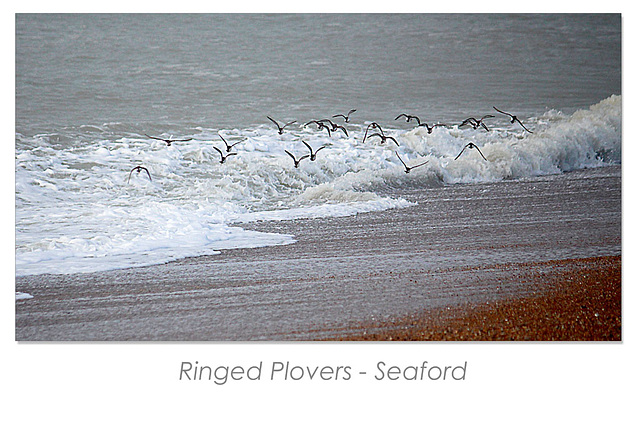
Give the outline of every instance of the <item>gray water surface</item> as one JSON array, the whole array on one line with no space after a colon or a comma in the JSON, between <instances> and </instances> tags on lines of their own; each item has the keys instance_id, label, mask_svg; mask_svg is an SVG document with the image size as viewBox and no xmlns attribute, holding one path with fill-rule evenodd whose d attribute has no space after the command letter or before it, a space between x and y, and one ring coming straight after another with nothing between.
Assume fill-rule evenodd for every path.
<instances>
[{"instance_id":1,"label":"gray water surface","mask_svg":"<svg viewBox=\"0 0 640 427\"><path fill-rule=\"evenodd\" d=\"M169 123L177 127L210 126L245 128L263 122L267 114L282 120L301 120L344 112L357 107L360 119L378 120L400 112L414 112L433 122L457 118L462 114L483 114L497 104L525 115L539 113L549 108L572 110L588 106L621 91L621 16L617 14L285 14L16 14L16 131L31 134L62 126L99 125L103 123L122 123L123 129Z\"/></svg>"}]
</instances>

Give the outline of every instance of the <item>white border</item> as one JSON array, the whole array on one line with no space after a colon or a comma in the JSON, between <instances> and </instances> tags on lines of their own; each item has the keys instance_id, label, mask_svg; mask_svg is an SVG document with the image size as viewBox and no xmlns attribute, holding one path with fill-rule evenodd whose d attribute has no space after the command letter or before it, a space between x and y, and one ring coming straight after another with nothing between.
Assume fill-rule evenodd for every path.
<instances>
[{"instance_id":1,"label":"white border","mask_svg":"<svg viewBox=\"0 0 640 427\"><path fill-rule=\"evenodd\" d=\"M638 415L633 411L638 380L637 278L635 264L636 218L631 214L635 197L636 172L626 164L637 159L634 128L624 126L623 231L624 343L572 344L397 343L343 344L338 343L254 344L32 344L15 342L13 268L14 211L5 214L2 250L4 284L2 351L6 376L3 380L6 425L210 425L215 424L344 425L348 423L383 425L427 424L436 425L561 425L629 425ZM40 12L243 12L332 12L485 12L520 11L502 1L487 5L468 2L377 5L330 1L309 8L296 0L253 4L210 5L189 1L162 5L119 1L97 5L73 1L53 2L27 1L2 10L3 52L3 95L2 194L8 205L14 207L14 91L15 13ZM397 364L417 364L423 361L453 363L465 360L469 363L465 382L379 382L369 378L343 382L240 382L223 386L176 381L181 361L215 364L247 364L285 360L304 365L353 365L367 370L381 359ZM580 8L562 2L538 1L525 12L623 12L623 82L624 124L637 115L636 55L638 18L627 2L580 2Z\"/></svg>"}]
</instances>

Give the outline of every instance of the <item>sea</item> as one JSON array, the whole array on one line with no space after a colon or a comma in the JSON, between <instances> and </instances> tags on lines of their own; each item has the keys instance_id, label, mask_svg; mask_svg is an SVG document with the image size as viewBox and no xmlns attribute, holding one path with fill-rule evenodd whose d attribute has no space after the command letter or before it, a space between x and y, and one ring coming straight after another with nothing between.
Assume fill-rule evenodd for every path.
<instances>
[{"instance_id":1,"label":"sea","mask_svg":"<svg viewBox=\"0 0 640 427\"><path fill-rule=\"evenodd\" d=\"M20 14L15 15L15 276L84 273L160 264L189 257L216 254L225 249L295 244L296 236L249 230L248 223L355 215L366 212L407 208L416 202L403 197L404 191L522 179L622 164L621 16L617 14ZM311 121L327 119L341 127L331 131ZM465 119L486 117L480 126L461 125ZM293 161L311 153L308 145L318 157L301 159L297 168ZM416 116L433 130L402 115ZM271 119L282 125L292 122L281 133ZM493 108L518 116L520 123Z\"/></svg>"}]
</instances>

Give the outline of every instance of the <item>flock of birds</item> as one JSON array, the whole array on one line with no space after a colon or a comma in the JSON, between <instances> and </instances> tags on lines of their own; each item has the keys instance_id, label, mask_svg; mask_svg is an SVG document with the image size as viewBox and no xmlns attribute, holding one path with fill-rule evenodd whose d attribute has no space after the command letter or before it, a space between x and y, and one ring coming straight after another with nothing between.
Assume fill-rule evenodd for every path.
<instances>
[{"instance_id":1,"label":"flock of birds","mask_svg":"<svg viewBox=\"0 0 640 427\"><path fill-rule=\"evenodd\" d=\"M347 129L342 125L337 124L331 119L321 119L317 120L311 120L303 125L303 129L314 124L319 131L327 131L329 138L333 132L341 131L345 136L349 137ZM381 144L391 141L399 146L398 141L393 136L385 135L384 131L378 123L372 121L366 128L363 138L363 143L372 138L379 138ZM308 159L315 162L319 151L327 147L326 145L322 146L315 150L305 141L301 140L310 153L297 157L287 149L283 151L292 158L294 168L299 168L301 160ZM418 127L424 127L430 135L436 127L451 127L451 125L436 123L430 126L415 115L401 113L393 120L398 120L402 118L408 123L415 121ZM462 121L457 127L469 126L475 130L482 128L490 132L484 120L497 117L490 113L479 118L470 117ZM229 157L239 154L231 150L234 146L245 141L240 141L230 144L219 134L226 147L225 151L213 146L220 156L220 164L224 164ZM501 110L493 106L494 111L509 117L511 124L517 123L527 132L532 133L516 115ZM293 125L297 121L291 121L283 124L268 116L268 120L276 126L279 135L283 135L287 127ZM173 143L190 141L194 138L177 139L152 136L145 134L148 138L165 142L169 147ZM469 141L454 159L458 159L466 149L476 149L485 162L486 158L478 146ZM151 174L146 167L139 165L130 170L128 184L134 172L140 173L144 171L151 182ZM406 173L418 167L425 165L428 161L423 162L409 167L396 151L396 155L402 164ZM332 119L340 118L346 123L350 122L351 114L355 113L357 109L352 109L346 114L333 114Z\"/></svg>"}]
</instances>

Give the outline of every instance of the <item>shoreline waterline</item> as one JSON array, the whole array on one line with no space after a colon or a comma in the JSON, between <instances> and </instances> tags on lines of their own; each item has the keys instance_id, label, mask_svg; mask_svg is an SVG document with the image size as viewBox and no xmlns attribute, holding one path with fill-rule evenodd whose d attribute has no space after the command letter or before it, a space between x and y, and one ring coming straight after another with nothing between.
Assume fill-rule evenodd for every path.
<instances>
[{"instance_id":1,"label":"shoreline waterline","mask_svg":"<svg viewBox=\"0 0 640 427\"><path fill-rule=\"evenodd\" d=\"M327 329L323 334L330 336L324 340L351 341L622 341L622 261L621 256L603 257L565 260L525 265L505 265L496 267L518 276L518 280L529 283L532 289L525 295L473 304L468 303L415 313L409 316L391 319L383 323L370 323L364 322L345 331Z\"/></svg>"},{"instance_id":2,"label":"shoreline waterline","mask_svg":"<svg viewBox=\"0 0 640 427\"><path fill-rule=\"evenodd\" d=\"M256 231L295 235L296 244L224 251L217 255L189 258L155 266L83 274L26 276L16 278L16 291L31 294L33 298L16 301L16 340L69 340L252 341L313 340L327 337L316 333L320 328L344 328L364 321L383 322L419 311L461 304L526 295L530 289L515 277L488 267L500 264L534 263L621 255L621 167L581 170L554 176L408 192L406 196L417 203L406 208L360 214L349 217L260 222L250 225Z\"/></svg>"},{"instance_id":3,"label":"shoreline waterline","mask_svg":"<svg viewBox=\"0 0 640 427\"><path fill-rule=\"evenodd\" d=\"M170 146L146 137L117 135L107 130L72 138L65 148L53 143L54 135L18 138L16 157L16 272L19 276L32 274L87 272L156 264L187 257L216 253L222 249L276 245L291 242L286 236L249 231L233 223L351 215L401 207L410 204L403 195L407 190L426 191L463 184L482 185L504 180L534 178L587 168L600 168L621 163L621 96L613 96L569 116L552 109L533 119L536 134L526 134L497 121L489 131L478 131L462 126L440 127L430 133L422 127L407 129L397 126L386 131L400 141L400 146L358 140L365 131L362 123L349 123L351 136L329 137L304 127L279 136L274 129L263 127L241 131L233 138L241 143L233 159L221 166L212 156L218 136L214 129L196 131L188 140ZM300 152L303 140L316 147L325 147L317 159L293 168L285 152ZM149 176L133 174L128 163L148 166ZM421 166L407 174L400 162ZM471 141L482 151L462 152Z\"/></svg>"}]
</instances>

